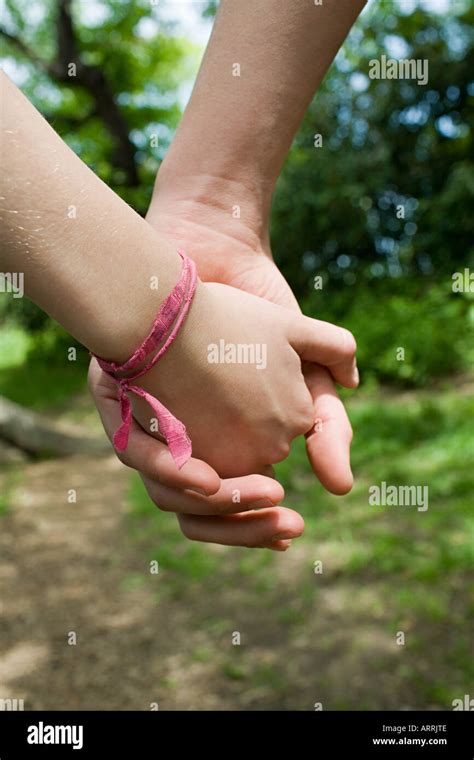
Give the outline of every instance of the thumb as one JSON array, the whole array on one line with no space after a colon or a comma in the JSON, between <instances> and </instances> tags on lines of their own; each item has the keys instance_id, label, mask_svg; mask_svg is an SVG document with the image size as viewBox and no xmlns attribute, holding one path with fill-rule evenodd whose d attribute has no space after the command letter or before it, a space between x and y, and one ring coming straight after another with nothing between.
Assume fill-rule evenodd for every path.
<instances>
[{"instance_id":1,"label":"thumb","mask_svg":"<svg viewBox=\"0 0 474 760\"><path fill-rule=\"evenodd\" d=\"M301 315L294 315L291 322L290 333L290 343L299 355L302 361L314 362L327 367L335 380L345 387L352 388L357 387L359 379L355 356L357 345L354 337L349 330L323 321L314 319Z\"/></svg>"}]
</instances>

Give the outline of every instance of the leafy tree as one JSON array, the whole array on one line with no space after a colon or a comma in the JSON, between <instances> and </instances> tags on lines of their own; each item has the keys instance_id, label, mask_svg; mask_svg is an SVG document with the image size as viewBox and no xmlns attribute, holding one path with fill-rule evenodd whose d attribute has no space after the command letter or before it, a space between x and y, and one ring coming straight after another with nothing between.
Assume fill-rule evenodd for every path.
<instances>
[{"instance_id":1,"label":"leafy tree","mask_svg":"<svg viewBox=\"0 0 474 760\"><path fill-rule=\"evenodd\" d=\"M272 220L274 250L281 266L300 295L308 294L308 282L316 273L352 287L358 281L406 277L438 280L473 262L474 218L472 212L474 193L472 138L473 119L472 100L474 93L472 31L474 9L466 3L456 3L445 17L418 9L405 14L396 2L375 3L356 25L309 110L280 179ZM430 81L424 86L408 80L370 79L370 61L396 49L395 57L428 60ZM314 147L316 134L322 135L323 147Z\"/></svg>"},{"instance_id":2,"label":"leafy tree","mask_svg":"<svg viewBox=\"0 0 474 760\"><path fill-rule=\"evenodd\" d=\"M7 64L13 60L16 76L27 95L65 140L98 175L140 211L145 210L154 177L180 115L176 91L186 71L183 65L188 44L170 34L170 25L159 18L157 7L146 0L112 0L91 5L71 0L41 0L33 5L27 0L6 0L7 14L0 31L3 42L3 56Z\"/></svg>"},{"instance_id":3,"label":"leafy tree","mask_svg":"<svg viewBox=\"0 0 474 760\"><path fill-rule=\"evenodd\" d=\"M422 384L432 375L464 366L467 321L473 294L452 294L451 275L465 267L473 267L474 199L472 98L474 94L472 30L474 10L466 0L454 0L446 14L429 13L417 0L386 1L370 4L352 31L308 111L278 182L271 222L273 248L277 261L308 313L347 324L356 331L362 355L378 377ZM45 0L4 0L6 11L0 27L1 56L3 64L57 131L91 168L141 214L146 210L155 175L179 119L178 89L194 64L193 45L177 36L160 15L159 4L145 0ZM411 80L370 78L371 60L382 57L427 60L430 78L425 86ZM0 308L31 327L41 327L49 321L32 303L4 300ZM387 336L403 334L409 360L397 366ZM431 321L422 328L425 346L410 327L424 318ZM323 276L324 289L314 291L314 276ZM218 3L212 0L203 11L212 17ZM376 348L378 361L369 359Z\"/></svg>"},{"instance_id":4,"label":"leafy tree","mask_svg":"<svg viewBox=\"0 0 474 760\"><path fill-rule=\"evenodd\" d=\"M28 97L76 153L108 184L140 213L145 213L160 160L166 151L180 115L176 92L190 64L186 54L193 50L187 42L172 35L171 25L160 19L158 8L147 0L111 0L90 4L69 0L39 0L34 5L27 0L6 0L6 9L0 30L0 55L7 72L11 72ZM41 327L50 320L33 305L25 300L0 306L31 328Z\"/></svg>"}]
</instances>

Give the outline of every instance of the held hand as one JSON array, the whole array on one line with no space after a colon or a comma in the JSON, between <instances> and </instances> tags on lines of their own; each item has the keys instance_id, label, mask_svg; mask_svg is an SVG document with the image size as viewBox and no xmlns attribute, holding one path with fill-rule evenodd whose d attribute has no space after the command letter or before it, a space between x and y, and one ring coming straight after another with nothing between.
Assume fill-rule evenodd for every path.
<instances>
[{"instance_id":1,"label":"held hand","mask_svg":"<svg viewBox=\"0 0 474 760\"><path fill-rule=\"evenodd\" d=\"M253 472L264 472L267 466L286 458L292 439L309 431L314 425L311 397L301 371L301 361L317 362L327 367L336 380L349 388L357 384L354 355L355 343L350 333L344 329L306 317L226 285L207 283L198 286L189 314L176 340L162 358L137 384L159 399L174 416L184 422L193 444L193 453L214 468L223 477L237 477ZM146 431L152 434L157 425L147 401L133 396L135 416Z\"/></svg>"},{"instance_id":2,"label":"held hand","mask_svg":"<svg viewBox=\"0 0 474 760\"><path fill-rule=\"evenodd\" d=\"M139 470L151 499L163 510L177 512L181 529L188 538L231 545L268 548L279 551L286 551L292 539L302 533L304 526L302 518L293 510L274 506L282 500L284 493L280 485L270 477L258 474L219 481L217 474L204 462L193 459L178 471L165 445L144 432L137 423L133 422L128 449L119 457L125 464ZM97 362L92 360L88 382L110 439L120 423L120 412L115 383L99 369ZM301 319L305 322L313 328L312 320ZM271 468L263 468L264 472L271 473ZM325 350L323 345L316 350ZM305 340L302 335L298 340Z\"/></svg>"},{"instance_id":3,"label":"held hand","mask_svg":"<svg viewBox=\"0 0 474 760\"><path fill-rule=\"evenodd\" d=\"M165 444L145 432L137 422L133 420L127 449L118 456L125 465L139 471L150 498L163 511L176 512L182 532L188 539L221 544L286 551L292 540L303 533L304 525L301 515L290 509L276 506L284 497L283 487L271 477L255 474L240 478L220 479L215 471L206 463L193 458L179 471L176 466ZM96 360L92 359L89 371L89 387L101 417L104 428L110 440L121 423L121 416L116 385L100 368Z\"/></svg>"},{"instance_id":4,"label":"held hand","mask_svg":"<svg viewBox=\"0 0 474 760\"><path fill-rule=\"evenodd\" d=\"M288 284L273 261L268 243L262 243L258 225L245 225L242 221L233 219L227 209L231 200L222 193L219 200L209 193L197 200L191 196L171 194L167 187L159 187L159 192L155 192L147 217L148 221L177 247L184 247L196 262L201 280L225 283L299 312L299 306ZM313 363L304 365L304 375L312 398L314 420L318 421L314 428L306 437L308 457L315 473L325 488L334 494L345 494L351 489L353 481L350 464L350 449L352 431L345 409L336 392L333 381L327 369Z\"/></svg>"}]
</instances>

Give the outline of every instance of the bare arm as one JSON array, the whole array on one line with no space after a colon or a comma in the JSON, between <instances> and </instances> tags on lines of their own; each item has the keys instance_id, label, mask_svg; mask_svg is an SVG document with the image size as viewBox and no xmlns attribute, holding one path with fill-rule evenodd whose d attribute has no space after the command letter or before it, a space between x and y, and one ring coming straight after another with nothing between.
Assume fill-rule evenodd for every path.
<instances>
[{"instance_id":1,"label":"bare arm","mask_svg":"<svg viewBox=\"0 0 474 760\"><path fill-rule=\"evenodd\" d=\"M196 262L202 280L226 283L297 311L299 307L289 286L272 260L268 230L269 211L274 184L292 140L307 107L337 51L364 5L366 0L324 0L321 6L313 0L222 0L213 31L192 96L172 145L160 169L147 218L152 225L177 245L184 245ZM307 436L308 455L314 470L325 487L335 493L346 493L352 486L349 451L352 432L345 410L326 371L316 365L305 367L305 376L312 396L315 419L324 420L324 426Z\"/></svg>"},{"instance_id":2,"label":"bare arm","mask_svg":"<svg viewBox=\"0 0 474 760\"><path fill-rule=\"evenodd\" d=\"M265 237L273 187L294 135L315 92L366 0L324 0L322 5L315 4L314 0L293 0L285 3L278 0L222 0L193 93L172 145L160 171L157 189L164 187L168 193L215 197L244 204L242 215Z\"/></svg>"},{"instance_id":3,"label":"bare arm","mask_svg":"<svg viewBox=\"0 0 474 760\"><path fill-rule=\"evenodd\" d=\"M24 273L25 293L92 351L119 360L127 358L141 341L157 310L157 306L173 288L180 275L180 260L174 248L167 243L89 169L58 136L37 111L5 75L1 73L1 152L2 174L0 189L1 271ZM152 289L152 277L158 278L158 289Z\"/></svg>"}]
</instances>

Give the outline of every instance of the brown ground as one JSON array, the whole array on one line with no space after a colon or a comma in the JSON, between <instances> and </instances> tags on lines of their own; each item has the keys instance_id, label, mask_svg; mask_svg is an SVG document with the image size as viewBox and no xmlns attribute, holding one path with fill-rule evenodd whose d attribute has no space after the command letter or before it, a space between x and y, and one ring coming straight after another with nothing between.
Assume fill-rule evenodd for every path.
<instances>
[{"instance_id":1,"label":"brown ground","mask_svg":"<svg viewBox=\"0 0 474 760\"><path fill-rule=\"evenodd\" d=\"M437 707L423 702L413 678L404 671L403 647L397 647L382 610L388 607L383 588L372 582L365 587L337 577L337 566L331 579L314 577L311 545L300 542L288 554L272 556L268 571L260 569L255 576L244 567L252 552L211 547L219 571L200 581L183 577L166 591L166 572L138 584L133 581L147 570L149 555L143 550L143 540L133 537L127 513L126 491L130 473L111 456L93 459L75 458L26 464L14 492L12 509L0 518L0 698L24 698L26 709L150 709L150 703L158 702L161 709L312 709L315 702L322 701L325 708L392 709ZM241 631L242 646L232 646L232 631ZM67 503L67 492L74 487L77 491L77 504ZM421 677L428 666L421 661L414 678ZM76 632L77 646L68 645L68 633ZM147 546L153 545L155 537L148 535ZM318 546L318 556L324 555L325 547ZM166 593L156 593L161 584ZM0 474L1 487L7 476Z\"/></svg>"}]
</instances>

